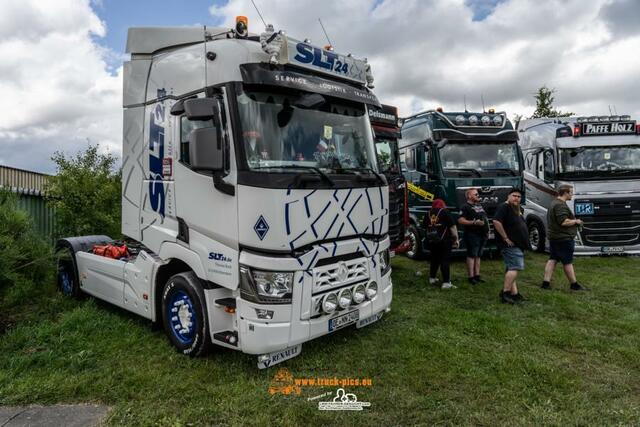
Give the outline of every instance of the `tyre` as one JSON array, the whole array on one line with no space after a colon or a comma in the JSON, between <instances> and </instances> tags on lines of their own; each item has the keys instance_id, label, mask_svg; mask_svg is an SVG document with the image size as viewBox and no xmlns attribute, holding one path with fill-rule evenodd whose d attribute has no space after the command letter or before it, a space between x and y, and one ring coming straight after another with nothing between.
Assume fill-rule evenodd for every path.
<instances>
[{"instance_id":1,"label":"tyre","mask_svg":"<svg viewBox=\"0 0 640 427\"><path fill-rule=\"evenodd\" d=\"M211 346L210 332L203 289L197 276L191 271L174 275L166 283L163 290L161 303L164 329L167 336L178 352L194 357L205 355Z\"/></svg>"},{"instance_id":2,"label":"tyre","mask_svg":"<svg viewBox=\"0 0 640 427\"><path fill-rule=\"evenodd\" d=\"M57 275L57 286L59 290L63 295L75 298L80 298L81 293L77 268L75 258L70 248L62 247L56 253Z\"/></svg>"},{"instance_id":3,"label":"tyre","mask_svg":"<svg viewBox=\"0 0 640 427\"><path fill-rule=\"evenodd\" d=\"M540 221L536 219L529 220L528 227L529 238L530 242L532 251L537 252L545 252L546 241L544 225Z\"/></svg>"},{"instance_id":4,"label":"tyre","mask_svg":"<svg viewBox=\"0 0 640 427\"><path fill-rule=\"evenodd\" d=\"M405 253L408 258L416 260L424 257L424 253L422 249L421 240L421 236L418 229L414 225L410 225L407 232L408 238L410 243L409 248Z\"/></svg>"}]
</instances>

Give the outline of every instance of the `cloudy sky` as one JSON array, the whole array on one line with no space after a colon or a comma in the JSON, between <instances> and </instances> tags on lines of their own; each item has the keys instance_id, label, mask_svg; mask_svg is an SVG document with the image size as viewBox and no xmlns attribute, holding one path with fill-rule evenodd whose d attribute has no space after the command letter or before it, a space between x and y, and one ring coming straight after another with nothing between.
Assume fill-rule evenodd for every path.
<instances>
[{"instance_id":1,"label":"cloudy sky","mask_svg":"<svg viewBox=\"0 0 640 427\"><path fill-rule=\"evenodd\" d=\"M556 108L582 115L608 114L610 108L640 118L640 24L640 1L634 0L286 0L255 0L266 21L300 39L307 37L317 44L326 44L317 18L321 19L337 51L367 57L372 64L378 96L383 102L398 105L402 116L440 105L447 110L462 110L465 97L469 109L481 109L481 95L486 105L513 114L530 115L534 108L533 94L542 84L556 89ZM72 155L89 143L99 143L103 149L120 156L122 127L122 86L121 69L128 26L202 25L231 26L235 15L248 15L252 32L260 32L263 26L250 0L193 0L187 1L153 0L0 0L0 88L4 103L0 117L0 164L50 173L55 171L50 156L56 149Z\"/></svg>"}]
</instances>

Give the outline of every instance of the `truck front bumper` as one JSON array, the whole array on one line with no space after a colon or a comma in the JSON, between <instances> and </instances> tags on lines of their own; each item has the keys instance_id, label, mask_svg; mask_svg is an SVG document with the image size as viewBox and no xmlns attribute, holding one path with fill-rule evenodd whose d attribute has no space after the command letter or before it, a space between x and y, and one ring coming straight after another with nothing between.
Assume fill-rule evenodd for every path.
<instances>
[{"instance_id":1,"label":"truck front bumper","mask_svg":"<svg viewBox=\"0 0 640 427\"><path fill-rule=\"evenodd\" d=\"M307 319L301 319L300 312L294 309L298 304L287 305L259 304L241 299L237 300L238 316L239 348L244 352L250 354L264 354L292 347L333 332L329 324L330 320L354 311L358 311L357 320L362 321L370 320L374 315L378 315L386 311L390 306L392 298L392 288L391 273L390 271L378 281L378 292L374 298L331 314L323 314ZM257 310L264 310L273 311L273 318L269 320L259 319L256 314ZM347 327L356 325L357 321L344 326Z\"/></svg>"}]
</instances>

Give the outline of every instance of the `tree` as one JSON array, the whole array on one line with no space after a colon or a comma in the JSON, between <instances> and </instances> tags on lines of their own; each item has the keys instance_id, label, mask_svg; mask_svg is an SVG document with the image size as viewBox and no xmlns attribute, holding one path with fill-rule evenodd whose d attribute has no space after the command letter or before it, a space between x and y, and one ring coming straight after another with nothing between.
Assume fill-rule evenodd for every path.
<instances>
[{"instance_id":1,"label":"tree","mask_svg":"<svg viewBox=\"0 0 640 427\"><path fill-rule=\"evenodd\" d=\"M28 214L18 208L16 195L3 188L0 188L0 251L1 255L0 260L0 301L8 297L4 291L11 285L38 282L42 281L52 270L50 261L51 249L44 239L36 232ZM2 332L2 322L0 322L0 335Z\"/></svg>"},{"instance_id":2,"label":"tree","mask_svg":"<svg viewBox=\"0 0 640 427\"><path fill-rule=\"evenodd\" d=\"M52 158L57 167L57 174L50 179L46 192L47 200L55 207L58 233L63 236L78 236L96 234L106 234L113 238L118 238L121 234L121 170L115 170L117 158L109 153L103 154L99 153L99 146L90 144L86 150L73 157L67 158L62 152L55 152Z\"/></svg>"},{"instance_id":3,"label":"tree","mask_svg":"<svg viewBox=\"0 0 640 427\"><path fill-rule=\"evenodd\" d=\"M555 88L548 88L544 85L538 89L538 90L534 97L536 100L536 109L531 117L531 118L550 117L567 117L574 114L570 112L562 112L554 109L553 107Z\"/></svg>"}]
</instances>

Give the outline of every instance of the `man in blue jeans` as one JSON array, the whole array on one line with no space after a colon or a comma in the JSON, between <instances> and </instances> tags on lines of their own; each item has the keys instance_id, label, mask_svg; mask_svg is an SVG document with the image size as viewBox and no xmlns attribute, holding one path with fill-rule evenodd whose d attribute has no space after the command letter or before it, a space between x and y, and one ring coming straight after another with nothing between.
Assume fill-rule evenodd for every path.
<instances>
[{"instance_id":1,"label":"man in blue jeans","mask_svg":"<svg viewBox=\"0 0 640 427\"><path fill-rule=\"evenodd\" d=\"M550 283L553 273L558 262L562 263L564 272L570 284L570 289L576 291L585 291L589 289L578 283L576 277L573 265L573 257L575 246L575 238L577 234L577 228L582 224L582 220L576 219L566 202L572 199L573 193L573 188L569 185L562 185L558 187L558 196L551 204L547 212L548 236L550 247L550 257L545 267L544 278L541 289L551 289Z\"/></svg>"},{"instance_id":2,"label":"man in blue jeans","mask_svg":"<svg viewBox=\"0 0 640 427\"><path fill-rule=\"evenodd\" d=\"M512 188L509 193L506 202L501 204L496 211L493 221L496 234L496 240L504 259L506 269L503 288L500 294L501 301L504 303L513 304L521 301L524 299L518 292L516 281L519 271L524 270L524 251L530 249L527 226L525 222L520 204L521 200L521 191L517 188Z\"/></svg>"}]
</instances>

